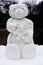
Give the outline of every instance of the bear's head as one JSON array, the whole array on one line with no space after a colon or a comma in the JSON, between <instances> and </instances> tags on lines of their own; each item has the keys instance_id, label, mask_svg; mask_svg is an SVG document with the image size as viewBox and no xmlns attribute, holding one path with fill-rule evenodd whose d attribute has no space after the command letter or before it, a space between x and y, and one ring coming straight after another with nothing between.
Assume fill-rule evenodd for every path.
<instances>
[{"instance_id":1,"label":"bear's head","mask_svg":"<svg viewBox=\"0 0 43 65\"><path fill-rule=\"evenodd\" d=\"M9 8L9 13L11 17L17 19L21 19L27 16L29 12L27 7L26 4L22 4L18 3L19 4L11 4Z\"/></svg>"}]
</instances>

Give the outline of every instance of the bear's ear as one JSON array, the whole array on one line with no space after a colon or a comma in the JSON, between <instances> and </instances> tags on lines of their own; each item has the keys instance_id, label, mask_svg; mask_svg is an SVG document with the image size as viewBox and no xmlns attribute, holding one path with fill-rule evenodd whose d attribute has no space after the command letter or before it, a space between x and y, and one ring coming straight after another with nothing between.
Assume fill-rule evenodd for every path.
<instances>
[{"instance_id":1,"label":"bear's ear","mask_svg":"<svg viewBox=\"0 0 43 65\"><path fill-rule=\"evenodd\" d=\"M23 2L27 7L31 7L31 4L28 2Z\"/></svg>"},{"instance_id":2,"label":"bear's ear","mask_svg":"<svg viewBox=\"0 0 43 65\"><path fill-rule=\"evenodd\" d=\"M13 7L14 5L15 4L11 4L9 7L9 9Z\"/></svg>"},{"instance_id":3,"label":"bear's ear","mask_svg":"<svg viewBox=\"0 0 43 65\"><path fill-rule=\"evenodd\" d=\"M25 7L29 7L24 3L23 3Z\"/></svg>"}]
</instances>

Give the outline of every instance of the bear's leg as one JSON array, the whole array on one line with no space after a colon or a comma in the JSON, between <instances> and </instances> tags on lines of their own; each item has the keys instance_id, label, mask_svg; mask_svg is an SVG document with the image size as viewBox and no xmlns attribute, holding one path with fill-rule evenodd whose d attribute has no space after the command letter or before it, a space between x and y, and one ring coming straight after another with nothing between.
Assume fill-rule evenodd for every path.
<instances>
[{"instance_id":1,"label":"bear's leg","mask_svg":"<svg viewBox=\"0 0 43 65\"><path fill-rule=\"evenodd\" d=\"M19 59L20 57L20 49L18 45L16 44L8 44L6 50L6 54L7 58L12 59Z\"/></svg>"},{"instance_id":2,"label":"bear's leg","mask_svg":"<svg viewBox=\"0 0 43 65\"><path fill-rule=\"evenodd\" d=\"M36 53L36 50L34 44L26 44L23 49L23 50L22 54L23 58L30 59L34 58Z\"/></svg>"},{"instance_id":3,"label":"bear's leg","mask_svg":"<svg viewBox=\"0 0 43 65\"><path fill-rule=\"evenodd\" d=\"M17 43L16 35L15 35L12 33L11 32L8 36L7 41L7 45L6 52L6 56L11 59L19 59L21 55L20 54L20 49L18 44Z\"/></svg>"}]
</instances>

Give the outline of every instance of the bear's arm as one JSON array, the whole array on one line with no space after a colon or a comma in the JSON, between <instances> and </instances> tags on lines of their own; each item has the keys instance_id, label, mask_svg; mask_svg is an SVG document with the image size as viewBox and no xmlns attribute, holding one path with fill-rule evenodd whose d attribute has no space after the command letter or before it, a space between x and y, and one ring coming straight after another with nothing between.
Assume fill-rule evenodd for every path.
<instances>
[{"instance_id":1,"label":"bear's arm","mask_svg":"<svg viewBox=\"0 0 43 65\"><path fill-rule=\"evenodd\" d=\"M27 30L29 33L30 34L33 36L33 23L30 19L26 19L27 26Z\"/></svg>"},{"instance_id":2,"label":"bear's arm","mask_svg":"<svg viewBox=\"0 0 43 65\"><path fill-rule=\"evenodd\" d=\"M9 32L13 32L15 28L14 24L15 25L13 22L12 18L9 18L6 24L6 28Z\"/></svg>"}]
</instances>

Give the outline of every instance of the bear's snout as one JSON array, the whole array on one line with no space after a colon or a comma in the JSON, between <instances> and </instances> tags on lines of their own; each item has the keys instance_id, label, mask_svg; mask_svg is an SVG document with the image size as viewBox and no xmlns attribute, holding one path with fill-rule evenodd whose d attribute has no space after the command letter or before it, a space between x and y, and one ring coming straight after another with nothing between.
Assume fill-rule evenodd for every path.
<instances>
[{"instance_id":1,"label":"bear's snout","mask_svg":"<svg viewBox=\"0 0 43 65\"><path fill-rule=\"evenodd\" d=\"M18 15L22 15L23 14L23 10L19 9L18 9L14 12Z\"/></svg>"}]
</instances>

